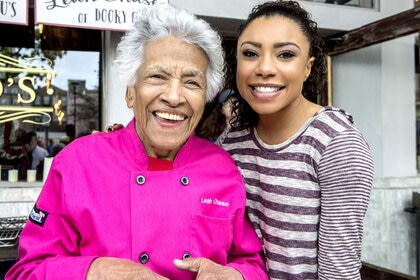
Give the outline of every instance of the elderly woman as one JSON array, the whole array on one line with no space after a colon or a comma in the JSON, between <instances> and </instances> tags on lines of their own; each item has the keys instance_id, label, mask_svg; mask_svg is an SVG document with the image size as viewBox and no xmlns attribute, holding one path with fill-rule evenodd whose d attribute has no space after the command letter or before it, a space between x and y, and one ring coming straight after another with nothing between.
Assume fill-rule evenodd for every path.
<instances>
[{"instance_id":1,"label":"elderly woman","mask_svg":"<svg viewBox=\"0 0 420 280\"><path fill-rule=\"evenodd\" d=\"M141 11L133 29L127 33L118 46L116 66L127 87L126 100L128 107L133 108L134 118L126 127L113 133L99 133L77 139L67 146L55 157L47 180L20 238L19 249L19 260L6 275L6 279L226 279L267 279L264 263L260 256L262 247L245 214L245 191L242 177L229 155L216 145L192 135L207 102L211 100L223 86L224 59L219 36L208 24L189 13L163 3Z\"/></svg>"}]
</instances>

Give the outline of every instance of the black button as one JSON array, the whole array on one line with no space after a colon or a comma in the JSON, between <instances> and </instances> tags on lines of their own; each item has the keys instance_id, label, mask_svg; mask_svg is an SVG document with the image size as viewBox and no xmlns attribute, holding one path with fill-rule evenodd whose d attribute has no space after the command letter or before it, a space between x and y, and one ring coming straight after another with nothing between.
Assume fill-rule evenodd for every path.
<instances>
[{"instance_id":1,"label":"black button","mask_svg":"<svg viewBox=\"0 0 420 280\"><path fill-rule=\"evenodd\" d=\"M190 258L193 256L189 253L187 252L183 254L182 259Z\"/></svg>"},{"instance_id":2,"label":"black button","mask_svg":"<svg viewBox=\"0 0 420 280\"><path fill-rule=\"evenodd\" d=\"M136 181L138 185L142 185L144 184L146 180L144 176L143 175L139 175L138 177L137 175Z\"/></svg>"},{"instance_id":3,"label":"black button","mask_svg":"<svg viewBox=\"0 0 420 280\"><path fill-rule=\"evenodd\" d=\"M139 260L142 264L146 264L149 260L149 255L146 253L142 253L139 258Z\"/></svg>"},{"instance_id":4,"label":"black button","mask_svg":"<svg viewBox=\"0 0 420 280\"><path fill-rule=\"evenodd\" d=\"M189 183L189 179L187 177L183 176L182 178L181 176L181 184L185 186L187 186Z\"/></svg>"}]
</instances>

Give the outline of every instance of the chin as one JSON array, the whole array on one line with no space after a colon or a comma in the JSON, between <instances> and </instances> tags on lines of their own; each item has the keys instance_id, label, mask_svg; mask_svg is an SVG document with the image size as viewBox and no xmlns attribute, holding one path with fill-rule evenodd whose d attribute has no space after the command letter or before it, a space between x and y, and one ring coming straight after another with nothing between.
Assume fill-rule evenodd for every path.
<instances>
[{"instance_id":1,"label":"chin","mask_svg":"<svg viewBox=\"0 0 420 280\"><path fill-rule=\"evenodd\" d=\"M155 147L159 149L160 150L164 150L171 151L179 149L184 145L187 140L186 138L185 140L183 139L181 140L171 141L173 138L166 138L170 141L162 142L162 141L156 143Z\"/></svg>"}]
</instances>

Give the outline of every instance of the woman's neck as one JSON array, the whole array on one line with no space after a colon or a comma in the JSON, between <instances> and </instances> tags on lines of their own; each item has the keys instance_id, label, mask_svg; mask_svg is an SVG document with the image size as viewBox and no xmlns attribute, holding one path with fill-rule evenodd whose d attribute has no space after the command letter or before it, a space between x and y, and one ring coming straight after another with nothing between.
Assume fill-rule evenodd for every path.
<instances>
[{"instance_id":1,"label":"woman's neck","mask_svg":"<svg viewBox=\"0 0 420 280\"><path fill-rule=\"evenodd\" d=\"M307 101L306 99L302 98L298 103L293 106L289 106L274 114L266 115L259 115L259 119L256 127L259 137L267 144L273 145L282 143L286 141L291 137L303 126L305 122L309 120L323 106Z\"/></svg>"}]
</instances>

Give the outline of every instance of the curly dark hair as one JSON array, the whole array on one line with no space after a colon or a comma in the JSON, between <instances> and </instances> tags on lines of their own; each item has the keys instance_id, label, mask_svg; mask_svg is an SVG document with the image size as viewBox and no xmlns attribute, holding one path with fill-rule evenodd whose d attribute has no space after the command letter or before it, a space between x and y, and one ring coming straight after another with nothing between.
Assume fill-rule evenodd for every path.
<instances>
[{"instance_id":1,"label":"curly dark hair","mask_svg":"<svg viewBox=\"0 0 420 280\"><path fill-rule=\"evenodd\" d=\"M222 134L226 127L226 123L225 116L222 112L222 108L223 104L217 104L212 108L210 113L206 116L203 115L202 119L200 121L195 130L195 135L196 135L202 138L215 140Z\"/></svg>"},{"instance_id":2,"label":"curly dark hair","mask_svg":"<svg viewBox=\"0 0 420 280\"><path fill-rule=\"evenodd\" d=\"M327 71L326 60L326 52L324 46L324 41L318 32L317 23L311 20L311 15L305 10L295 1L271 1L255 6L244 23L239 27L236 39L236 43L246 28L256 19L262 17L280 16L288 18L292 20L298 24L304 35L307 38L310 45L309 55L316 58L312 66L311 73L303 85L302 93L305 98L316 103L317 97L320 92L324 87L326 80ZM238 93L237 102L233 104L233 109L235 117L235 122L232 126L251 127L256 126L259 116ZM228 71L232 76L236 77L236 59ZM229 86L238 92L235 81L237 79L230 79L231 85Z\"/></svg>"}]
</instances>

